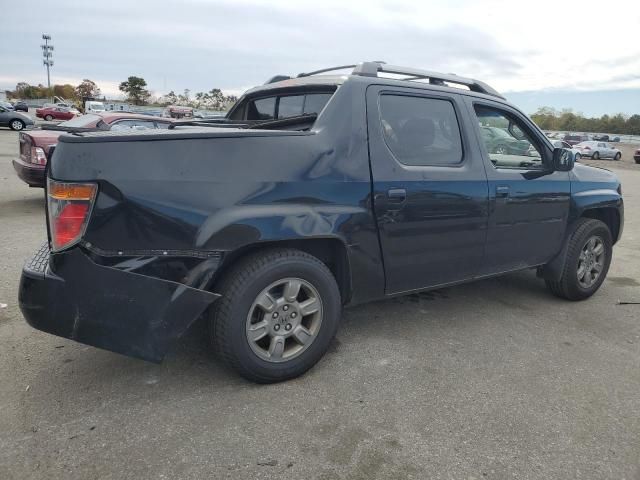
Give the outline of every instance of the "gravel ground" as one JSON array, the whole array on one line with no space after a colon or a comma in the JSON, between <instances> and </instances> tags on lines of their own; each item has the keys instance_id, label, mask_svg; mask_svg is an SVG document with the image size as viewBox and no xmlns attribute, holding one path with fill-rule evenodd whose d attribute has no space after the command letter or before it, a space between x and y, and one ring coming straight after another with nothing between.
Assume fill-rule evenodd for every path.
<instances>
[{"instance_id":1,"label":"gravel ground","mask_svg":"<svg viewBox=\"0 0 640 480\"><path fill-rule=\"evenodd\" d=\"M619 304L640 301L640 169L627 158L620 162L599 162L615 170L622 177L626 206L626 224L622 241L616 246L610 276L597 296L576 304L553 298L532 271L349 309L330 353L309 374L288 383L266 386L251 385L223 368L207 349L202 323L195 326L161 365L150 364L47 335L27 327L17 306L17 286L22 263L45 239L42 191L25 187L15 176L9 160L17 153L17 134L0 130L0 302L9 305L0 310L0 479L202 479L206 478L361 479L482 479L486 478L593 479L640 479L640 304Z\"/></svg>"}]
</instances>

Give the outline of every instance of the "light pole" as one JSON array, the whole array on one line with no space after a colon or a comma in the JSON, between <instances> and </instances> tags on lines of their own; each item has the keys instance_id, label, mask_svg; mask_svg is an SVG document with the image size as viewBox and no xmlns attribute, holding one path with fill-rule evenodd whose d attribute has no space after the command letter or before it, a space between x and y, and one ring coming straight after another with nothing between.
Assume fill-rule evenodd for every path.
<instances>
[{"instance_id":1,"label":"light pole","mask_svg":"<svg viewBox=\"0 0 640 480\"><path fill-rule=\"evenodd\" d=\"M41 45L43 52L43 63L47 68L47 82L48 90L51 94L50 69L54 64L52 56L52 53L54 49L53 45L48 43L51 41L51 36L47 34L43 34L42 37L45 43Z\"/></svg>"}]
</instances>

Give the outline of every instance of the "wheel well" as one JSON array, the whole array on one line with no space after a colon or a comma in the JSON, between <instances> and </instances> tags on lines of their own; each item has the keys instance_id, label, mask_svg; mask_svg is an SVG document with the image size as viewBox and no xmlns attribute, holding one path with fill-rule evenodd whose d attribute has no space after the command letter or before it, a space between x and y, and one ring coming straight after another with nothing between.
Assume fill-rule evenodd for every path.
<instances>
[{"instance_id":1,"label":"wheel well","mask_svg":"<svg viewBox=\"0 0 640 480\"><path fill-rule=\"evenodd\" d=\"M616 208L596 208L594 209L590 209L583 212L582 217L596 219L601 221L607 225L611 233L614 244L617 242L620 228L620 215Z\"/></svg>"},{"instance_id":2,"label":"wheel well","mask_svg":"<svg viewBox=\"0 0 640 480\"><path fill-rule=\"evenodd\" d=\"M215 289L215 285L239 259L258 251L270 248L288 248L303 251L321 260L330 270L334 276L338 285L343 303L347 303L351 296L351 277L346 247L342 241L334 238L322 238L318 239L301 239L263 242L249 245L225 254L222 263L215 273L209 285Z\"/></svg>"}]
</instances>

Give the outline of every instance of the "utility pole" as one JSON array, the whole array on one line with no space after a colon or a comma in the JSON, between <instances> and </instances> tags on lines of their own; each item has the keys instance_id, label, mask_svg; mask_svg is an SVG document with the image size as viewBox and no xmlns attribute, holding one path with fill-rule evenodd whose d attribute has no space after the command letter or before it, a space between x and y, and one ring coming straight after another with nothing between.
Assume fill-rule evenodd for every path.
<instances>
[{"instance_id":1,"label":"utility pole","mask_svg":"<svg viewBox=\"0 0 640 480\"><path fill-rule=\"evenodd\" d=\"M51 40L51 36L47 34L43 34L42 37L45 43L41 45L43 52L43 63L47 68L47 82L48 90L53 98L53 93L51 92L50 73L50 69L54 64L52 54L54 47L53 45L49 43Z\"/></svg>"}]
</instances>

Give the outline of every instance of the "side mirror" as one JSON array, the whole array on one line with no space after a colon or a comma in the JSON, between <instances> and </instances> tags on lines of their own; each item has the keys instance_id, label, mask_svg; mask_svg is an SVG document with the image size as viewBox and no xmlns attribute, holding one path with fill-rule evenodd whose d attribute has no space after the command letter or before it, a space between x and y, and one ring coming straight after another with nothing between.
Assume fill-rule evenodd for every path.
<instances>
[{"instance_id":1,"label":"side mirror","mask_svg":"<svg viewBox=\"0 0 640 480\"><path fill-rule=\"evenodd\" d=\"M571 150L563 148L555 148L553 151L552 164L553 162L553 169L556 171L569 171L573 169L575 164L575 154Z\"/></svg>"}]
</instances>

